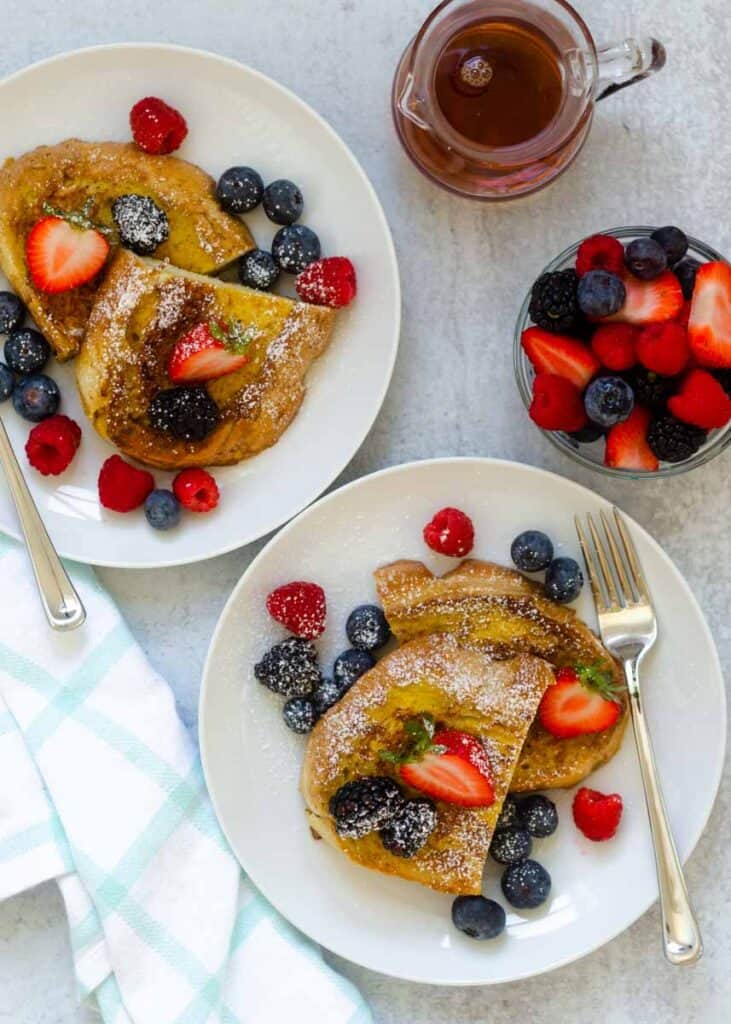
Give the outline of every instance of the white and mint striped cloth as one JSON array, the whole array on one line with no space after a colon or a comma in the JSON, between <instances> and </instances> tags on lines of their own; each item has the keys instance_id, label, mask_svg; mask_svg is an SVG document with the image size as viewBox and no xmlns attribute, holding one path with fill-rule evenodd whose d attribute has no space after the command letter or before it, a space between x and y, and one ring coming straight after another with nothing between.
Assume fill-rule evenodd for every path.
<instances>
[{"instance_id":1,"label":"white and mint striped cloth","mask_svg":"<svg viewBox=\"0 0 731 1024\"><path fill-rule=\"evenodd\" d=\"M47 880L56 878L66 905L79 998L95 1001L105 1024L369 1024L371 1015L354 988L325 965L318 951L268 905L242 874L217 825L204 784L198 752L176 714L172 692L147 662L112 602L91 571L74 565L71 572L88 611L87 625L70 634L53 634L43 617L26 554L16 543L0 537L3 596L0 614L0 900Z\"/></svg>"}]
</instances>

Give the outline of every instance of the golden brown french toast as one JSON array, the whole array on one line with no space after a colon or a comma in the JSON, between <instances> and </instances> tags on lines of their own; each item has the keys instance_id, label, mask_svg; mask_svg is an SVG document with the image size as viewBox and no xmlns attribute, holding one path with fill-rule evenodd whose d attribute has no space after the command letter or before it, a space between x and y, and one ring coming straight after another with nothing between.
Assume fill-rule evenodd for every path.
<instances>
[{"instance_id":1,"label":"golden brown french toast","mask_svg":"<svg viewBox=\"0 0 731 1024\"><path fill-rule=\"evenodd\" d=\"M309 822L313 831L363 866L420 883L441 891L466 894L480 893L482 873L494 828L527 732L546 687L554 681L549 664L528 654L497 663L479 652L461 647L452 636L437 635L412 641L383 658L354 684L345 696L319 720L308 741L301 783ZM398 779L397 769L380 758L381 752L392 750L402 742L406 722L427 713L440 728L459 729L483 741L494 780L495 800L490 807L467 807L436 800L437 824L423 847L411 857L398 856L386 849L376 831L357 839L338 836L329 808L330 799L345 782L364 776L389 774Z\"/></svg>"},{"instance_id":2,"label":"golden brown french toast","mask_svg":"<svg viewBox=\"0 0 731 1024\"><path fill-rule=\"evenodd\" d=\"M594 663L600 660L613 672L618 687L623 685L623 677L615 661L593 633L571 609L545 598L541 586L514 570L489 562L469 558L443 577L435 577L421 562L401 560L376 570L375 576L378 593L391 628L401 643L430 634L450 633L463 645L483 651L496 659L510 658L521 653L536 654L556 666ZM578 783L618 751L626 725L628 708L625 699L619 719L613 726L601 733L557 739L536 721L530 730L510 786L512 792L569 787Z\"/></svg>"},{"instance_id":3,"label":"golden brown french toast","mask_svg":"<svg viewBox=\"0 0 731 1024\"><path fill-rule=\"evenodd\" d=\"M311 364L328 347L336 311L195 274L121 250L114 257L91 310L85 341L76 364L78 386L84 408L97 431L128 455L151 466L172 469L193 465L233 464L274 444L296 415L305 393L304 378ZM179 339L200 322L236 320L255 333L247 352L249 360L243 367L204 385L217 410L217 424L202 440L182 441L152 425L149 414L151 401L160 392L173 388L167 372L171 353Z\"/></svg>"},{"instance_id":4,"label":"golden brown french toast","mask_svg":"<svg viewBox=\"0 0 731 1024\"><path fill-rule=\"evenodd\" d=\"M36 222L44 216L44 203L67 212L81 209L88 200L92 201L91 218L105 227L113 227L112 202L121 195L133 193L151 197L167 215L170 237L155 250L155 256L185 269L204 274L219 270L255 245L245 224L222 210L214 197L214 180L197 166L173 156L155 156L144 153L133 143L91 142L72 139L50 146L42 146L22 156L7 160L0 170L0 266L60 360L70 359L78 353L101 274L83 286L52 295L36 289L29 277L26 259L26 238ZM114 251L115 234L109 237Z\"/></svg>"}]
</instances>

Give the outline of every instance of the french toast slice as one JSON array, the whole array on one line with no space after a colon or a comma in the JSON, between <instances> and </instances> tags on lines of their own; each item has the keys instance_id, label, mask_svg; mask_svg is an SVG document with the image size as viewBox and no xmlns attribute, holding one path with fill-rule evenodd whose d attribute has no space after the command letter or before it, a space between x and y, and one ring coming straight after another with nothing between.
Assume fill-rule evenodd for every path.
<instances>
[{"instance_id":1,"label":"french toast slice","mask_svg":"<svg viewBox=\"0 0 731 1024\"><path fill-rule=\"evenodd\" d=\"M514 570L489 562L469 558L443 577L436 577L421 562L404 560L379 568L375 573L378 594L392 630L402 643L424 635L446 633L454 636L460 644L481 650L496 659L510 658L523 652L538 655L557 667L602 661L613 673L618 686L623 687L623 676L616 662L594 634L571 609L546 598L540 585ZM622 698L622 711L615 725L601 733L558 739L543 728L537 719L531 727L509 789L513 792L572 787L613 756L620 747L628 716L627 700Z\"/></svg>"},{"instance_id":2,"label":"french toast slice","mask_svg":"<svg viewBox=\"0 0 731 1024\"><path fill-rule=\"evenodd\" d=\"M127 455L156 468L173 469L194 465L221 465L235 463L274 444L295 417L305 393L304 378L311 364L328 347L336 311L191 273L120 249L114 257L91 310L85 340L76 364L77 382L84 409L97 431ZM219 422L202 441L181 441L153 428L147 413L153 396L172 385L167 371L170 355L177 341L198 323L231 319L255 330L255 336L246 351L250 361L236 371L207 383L206 388L219 409Z\"/></svg>"},{"instance_id":3,"label":"french toast slice","mask_svg":"<svg viewBox=\"0 0 731 1024\"><path fill-rule=\"evenodd\" d=\"M308 740L301 782L308 820L313 832L363 866L450 893L467 894L480 893L483 869L494 828L528 729L534 717L543 692L554 679L549 664L528 654L497 663L479 652L461 647L452 636L436 635L409 642L383 658L351 687L344 697L319 720ZM465 731L483 741L494 777L495 801L490 807L463 807L437 800L437 826L423 847L410 858L397 856L385 849L376 832L356 840L338 836L329 811L329 801L343 783L362 776L392 774L398 779L397 769L380 758L380 752L396 749L403 739L406 722L428 712L438 726Z\"/></svg>"},{"instance_id":4,"label":"french toast slice","mask_svg":"<svg viewBox=\"0 0 731 1024\"><path fill-rule=\"evenodd\" d=\"M146 154L132 143L92 142L72 139L50 146L42 146L19 157L7 160L0 170L0 266L14 289L27 305L36 324L51 345L59 361L75 357L82 341L93 300L103 272L85 285L55 295L36 290L28 274L25 249L27 236L35 223L44 216L44 203L68 212L81 209L87 200L93 200L92 219L103 226L113 227L112 202L122 194L135 193L150 197L165 211L169 224L169 238L156 249L155 256L185 269L204 274L215 272L255 246L245 223L223 211L215 199L213 179L200 168L175 156ZM115 247L114 233L109 242Z\"/></svg>"}]
</instances>

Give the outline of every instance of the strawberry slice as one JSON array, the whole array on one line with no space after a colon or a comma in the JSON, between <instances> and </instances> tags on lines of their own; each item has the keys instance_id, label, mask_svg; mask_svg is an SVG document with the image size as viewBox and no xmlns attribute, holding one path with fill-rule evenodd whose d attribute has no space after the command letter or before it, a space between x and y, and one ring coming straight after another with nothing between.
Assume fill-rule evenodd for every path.
<instances>
[{"instance_id":1,"label":"strawberry slice","mask_svg":"<svg viewBox=\"0 0 731 1024\"><path fill-rule=\"evenodd\" d=\"M640 325L674 320L682 310L684 300L680 283L675 275L668 269L652 280L644 281L631 275L626 275L623 279L626 290L625 302L620 310L611 316L603 319L602 322L620 322Z\"/></svg>"},{"instance_id":2,"label":"strawberry slice","mask_svg":"<svg viewBox=\"0 0 731 1024\"><path fill-rule=\"evenodd\" d=\"M691 349L700 364L723 368L731 367L731 266L723 262L717 261L704 264L698 269L693 295L688 330Z\"/></svg>"},{"instance_id":3,"label":"strawberry slice","mask_svg":"<svg viewBox=\"0 0 731 1024\"><path fill-rule=\"evenodd\" d=\"M185 383L209 381L232 373L249 362L247 351L256 334L254 328L245 328L237 321L230 321L227 325L216 320L209 323L200 322L177 341L169 359L168 374L173 383Z\"/></svg>"},{"instance_id":4,"label":"strawberry slice","mask_svg":"<svg viewBox=\"0 0 731 1024\"><path fill-rule=\"evenodd\" d=\"M598 663L593 665L560 668L556 675L556 683L546 690L538 710L538 717L542 726L553 735L560 738L603 732L612 726L619 717L621 706L616 700L617 690L612 673Z\"/></svg>"},{"instance_id":5,"label":"strawberry slice","mask_svg":"<svg viewBox=\"0 0 731 1024\"><path fill-rule=\"evenodd\" d=\"M109 244L103 233L93 226L81 226L85 222L81 215L62 216L53 214L42 218L33 226L26 240L26 259L32 283L37 289L46 293L60 293L80 286L91 280L103 266L109 253Z\"/></svg>"},{"instance_id":6,"label":"strawberry slice","mask_svg":"<svg viewBox=\"0 0 731 1024\"><path fill-rule=\"evenodd\" d=\"M640 406L635 406L627 420L613 426L608 432L605 450L605 464L612 468L653 472L659 470L659 461L649 446L647 436L651 417L649 411Z\"/></svg>"},{"instance_id":7,"label":"strawberry slice","mask_svg":"<svg viewBox=\"0 0 731 1024\"><path fill-rule=\"evenodd\" d=\"M538 327L530 327L523 332L521 342L526 353L537 373L550 373L567 379L582 391L600 368L599 361L588 347L574 338L559 334L553 334Z\"/></svg>"}]
</instances>

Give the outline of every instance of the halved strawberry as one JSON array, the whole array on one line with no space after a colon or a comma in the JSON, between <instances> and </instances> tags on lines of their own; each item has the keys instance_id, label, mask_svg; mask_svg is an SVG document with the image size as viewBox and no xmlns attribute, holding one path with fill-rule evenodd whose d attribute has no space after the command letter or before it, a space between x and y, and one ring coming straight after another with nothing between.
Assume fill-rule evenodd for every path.
<instances>
[{"instance_id":1,"label":"halved strawberry","mask_svg":"<svg viewBox=\"0 0 731 1024\"><path fill-rule=\"evenodd\" d=\"M201 382L216 379L234 372L249 362L248 348L254 337L253 328L245 329L237 321L230 321L228 325L215 321L198 324L178 340L170 356L167 373L174 383Z\"/></svg>"},{"instance_id":2,"label":"halved strawberry","mask_svg":"<svg viewBox=\"0 0 731 1024\"><path fill-rule=\"evenodd\" d=\"M537 373L550 373L567 379L582 391L600 368L599 361L586 345L574 338L565 335L551 333L538 327L530 327L523 332L521 342L526 353Z\"/></svg>"},{"instance_id":3,"label":"halved strawberry","mask_svg":"<svg viewBox=\"0 0 731 1024\"><path fill-rule=\"evenodd\" d=\"M26 240L26 260L33 285L39 290L48 293L60 293L80 286L92 279L103 266L109 253L109 243L102 233L93 226L79 226L80 222L75 222L54 214L43 217L33 226Z\"/></svg>"},{"instance_id":4,"label":"halved strawberry","mask_svg":"<svg viewBox=\"0 0 731 1024\"><path fill-rule=\"evenodd\" d=\"M731 367L731 266L723 262L717 261L704 264L698 269L693 293L688 332L691 349L700 364L722 368Z\"/></svg>"},{"instance_id":5,"label":"halved strawberry","mask_svg":"<svg viewBox=\"0 0 731 1024\"><path fill-rule=\"evenodd\" d=\"M556 675L556 683L546 690L538 710L540 724L553 735L560 738L603 732L612 726L619 717L621 706L615 699L616 691L612 673L599 665L560 668Z\"/></svg>"},{"instance_id":6,"label":"halved strawberry","mask_svg":"<svg viewBox=\"0 0 731 1024\"><path fill-rule=\"evenodd\" d=\"M684 300L680 284L676 276L668 269L652 280L644 281L629 274L623 278L626 290L625 302L618 312L606 318L601 322L620 322L634 324L646 324L662 322L675 319L682 310Z\"/></svg>"},{"instance_id":7,"label":"halved strawberry","mask_svg":"<svg viewBox=\"0 0 731 1024\"><path fill-rule=\"evenodd\" d=\"M628 418L612 427L607 434L604 460L606 465L612 468L653 472L659 470L659 462L647 441L648 431L651 417L649 411L640 406L635 406Z\"/></svg>"}]
</instances>

